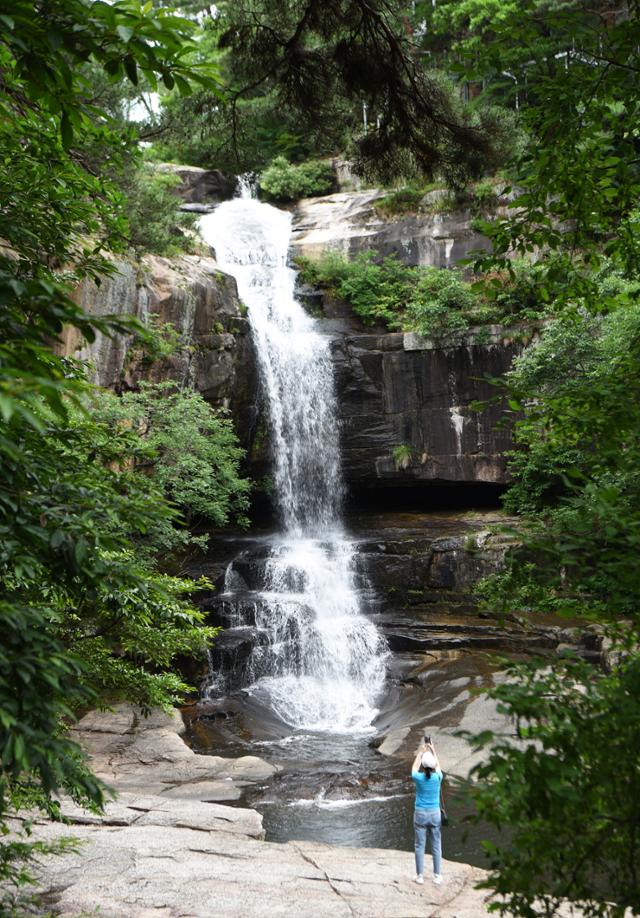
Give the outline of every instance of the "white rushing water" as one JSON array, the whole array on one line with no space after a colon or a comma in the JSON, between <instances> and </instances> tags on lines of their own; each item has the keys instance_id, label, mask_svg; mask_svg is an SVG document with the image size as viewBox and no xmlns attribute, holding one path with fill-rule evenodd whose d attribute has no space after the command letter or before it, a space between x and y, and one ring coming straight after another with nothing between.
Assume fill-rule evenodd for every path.
<instances>
[{"instance_id":1,"label":"white rushing water","mask_svg":"<svg viewBox=\"0 0 640 918\"><path fill-rule=\"evenodd\" d=\"M200 234L214 248L219 267L236 278L240 298L248 309L268 408L273 449L275 496L282 523L282 535L264 564L264 576L260 598L250 606L262 641L254 648L249 665L250 691L293 727L338 732L367 729L377 712L376 705L384 681L385 645L375 627L362 613L354 583L353 551L341 528L343 484L341 475L336 401L329 343L295 297L295 273L287 264L291 227L291 215L253 199L245 186L241 197L225 203L199 221Z\"/></svg>"}]
</instances>

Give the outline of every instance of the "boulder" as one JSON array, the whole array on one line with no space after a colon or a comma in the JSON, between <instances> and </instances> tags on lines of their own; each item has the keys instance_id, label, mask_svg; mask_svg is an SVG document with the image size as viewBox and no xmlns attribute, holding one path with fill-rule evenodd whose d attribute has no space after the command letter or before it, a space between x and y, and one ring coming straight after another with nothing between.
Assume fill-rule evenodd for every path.
<instances>
[{"instance_id":1,"label":"boulder","mask_svg":"<svg viewBox=\"0 0 640 918\"><path fill-rule=\"evenodd\" d=\"M191 166L169 163L161 163L156 166L157 170L174 175L181 181L175 190L186 204L209 204L216 203L233 198L235 191L235 178L229 178L218 169L207 169Z\"/></svg>"},{"instance_id":2,"label":"boulder","mask_svg":"<svg viewBox=\"0 0 640 918\"><path fill-rule=\"evenodd\" d=\"M75 737L88 752L90 764L95 774L118 792L120 802L126 799L123 794L195 801L222 801L239 799L244 787L266 780L276 773L276 767L252 755L233 759L194 753L181 738L185 728L179 711L165 713L156 709L145 719L133 705L121 704L112 711L101 712L93 711L80 720L73 731Z\"/></svg>"}]
</instances>

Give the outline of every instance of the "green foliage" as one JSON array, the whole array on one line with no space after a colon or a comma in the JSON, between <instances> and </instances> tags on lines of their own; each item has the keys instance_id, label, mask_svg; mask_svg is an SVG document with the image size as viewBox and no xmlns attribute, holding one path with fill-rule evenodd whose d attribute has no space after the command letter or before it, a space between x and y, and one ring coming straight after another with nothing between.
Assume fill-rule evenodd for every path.
<instances>
[{"instance_id":1,"label":"green foliage","mask_svg":"<svg viewBox=\"0 0 640 918\"><path fill-rule=\"evenodd\" d=\"M438 339L462 332L469 326L469 315L476 304L476 296L472 290L470 284L464 281L456 271L433 268L425 268L419 271L409 300L406 305L406 315L404 327L417 331L421 335Z\"/></svg>"},{"instance_id":2,"label":"green foliage","mask_svg":"<svg viewBox=\"0 0 640 918\"><path fill-rule=\"evenodd\" d=\"M187 95L191 90L190 80L214 88L216 72L209 64L191 65L185 62L185 54L195 46L196 25L171 10L131 0L118 0L116 4L96 3L89 6L80 0L13 0L10 11L3 15L3 51L13 76L30 102L57 120L64 145L69 147L77 133L81 133L96 116L101 117L104 113L93 104L80 72L80 64L92 60L113 80L126 79L136 85L142 75L152 89L157 89L159 77L168 90L175 86Z\"/></svg>"},{"instance_id":3,"label":"green foliage","mask_svg":"<svg viewBox=\"0 0 640 918\"><path fill-rule=\"evenodd\" d=\"M183 230L193 222L192 215L180 214L178 210L180 199L175 190L181 180L173 174L161 172L153 168L144 165L132 173L131 180L124 183L122 189L126 198L125 211L128 223L128 243L139 252L149 252L161 255L171 255L193 251L194 245L193 241Z\"/></svg>"},{"instance_id":4,"label":"green foliage","mask_svg":"<svg viewBox=\"0 0 640 918\"><path fill-rule=\"evenodd\" d=\"M115 80L125 77L134 85L141 75L150 86L158 80L189 93L190 79L214 89L211 67L190 67L183 55L194 43L195 25L167 10L129 0L89 4L79 0L15 1L2 14L0 109L0 237L5 245L0 255L0 582L3 642L0 657L0 832L5 833L8 808L27 800L56 815L54 792L67 792L81 804L101 806L105 794L66 732L78 708L120 693L144 705L168 704L185 688L169 667L175 653L200 649L210 634L199 626L199 615L179 596L188 586L160 576L134 560L125 530L141 533L173 513L165 503L148 504L148 492L118 475L105 459L117 464L117 437L107 444L93 422L71 423L70 412L88 390L80 368L51 350L66 325L92 341L96 333L130 332L138 324L113 317L87 317L69 297L65 285L81 277L97 277L115 270L102 251L121 248L127 231L120 197L113 182L97 177L96 162L105 163L105 173L122 169L130 138L114 131L108 107L102 108L87 74L93 65ZM32 849L21 839L1 846L2 882L19 883L26 878L20 865Z\"/></svg>"},{"instance_id":5,"label":"green foliage","mask_svg":"<svg viewBox=\"0 0 640 918\"><path fill-rule=\"evenodd\" d=\"M523 603L609 621L636 616L640 581L634 560L640 547L640 442L639 375L640 307L627 305L624 295L619 309L597 319L582 312L565 315L548 324L537 341L518 359L507 381L512 407L521 413L515 425L515 449L509 462L515 480L506 497L507 510L528 514L524 545L512 555L508 572L493 583L493 600L513 606Z\"/></svg>"},{"instance_id":6,"label":"green foliage","mask_svg":"<svg viewBox=\"0 0 640 918\"><path fill-rule=\"evenodd\" d=\"M182 696L187 687L171 668L176 654L200 654L215 632L201 626L202 617L184 598L195 586L157 573L136 557L135 540L154 532L174 515L157 488L153 489L146 477L119 466L133 432L109 430L84 414L72 423L31 402L29 417L17 411L3 427L0 455L0 479L5 484L0 494L0 580L3 645L0 654L0 807L3 823L10 805L18 805L30 789L33 803L55 816L54 792L64 792L83 805L101 805L105 795L67 731L79 708L124 698L146 709L156 705L167 707ZM19 870L13 841L1 857L8 870Z\"/></svg>"},{"instance_id":7,"label":"green foliage","mask_svg":"<svg viewBox=\"0 0 640 918\"><path fill-rule=\"evenodd\" d=\"M494 209L498 203L499 199L495 183L491 181L485 180L474 185L472 196L472 209L478 213L482 213L488 210Z\"/></svg>"},{"instance_id":8,"label":"green foliage","mask_svg":"<svg viewBox=\"0 0 640 918\"><path fill-rule=\"evenodd\" d=\"M538 0L490 7L482 30L473 37L478 43L472 69L486 73L499 69L514 72L527 92L527 105L521 108L523 123L530 139L512 172L517 185L523 190L513 215L495 222L491 233L496 254L503 262L509 252L530 252L542 247L557 253L565 259L565 289L576 290L584 279L584 264L592 268L604 255L619 263L629 275L638 270L639 258L636 209L640 185L635 139L625 126L636 117L638 99L628 75L637 71L640 23L634 3L631 15L603 16L579 3L544 3ZM476 0L465 5L480 11L486 5Z\"/></svg>"},{"instance_id":9,"label":"green foliage","mask_svg":"<svg viewBox=\"0 0 640 918\"><path fill-rule=\"evenodd\" d=\"M623 916L625 909L640 912L637 839L640 816L640 774L637 764L637 749L640 742L640 661L636 655L625 660L615 672L607 676L584 664L555 662L553 669L522 665L509 669L506 683L490 692L502 711L514 718L516 732L523 745L515 745L510 738L502 738L491 746L491 736L475 737L475 749L484 749L484 761L474 769L475 786L473 791L478 817L509 833L509 844L500 847L484 842L490 865L490 875L479 886L493 890L500 897L491 909L505 915L555 915L566 898L577 905L586 916Z\"/></svg>"},{"instance_id":10,"label":"green foliage","mask_svg":"<svg viewBox=\"0 0 640 918\"><path fill-rule=\"evenodd\" d=\"M309 160L298 165L287 162L285 157L281 156L275 158L259 178L260 188L267 198L284 202L293 201L303 197L311 197L328 194L334 189L335 179L331 163L318 160Z\"/></svg>"},{"instance_id":11,"label":"green foliage","mask_svg":"<svg viewBox=\"0 0 640 918\"><path fill-rule=\"evenodd\" d=\"M397 469L405 469L409 467L413 453L411 446L403 443L396 446L393 450L393 457L395 465Z\"/></svg>"},{"instance_id":12,"label":"green foliage","mask_svg":"<svg viewBox=\"0 0 640 918\"><path fill-rule=\"evenodd\" d=\"M51 912L44 913L37 896L24 890L31 880L31 869L35 873L41 856L77 852L80 847L77 840L72 837L63 837L52 842L32 841L30 837L31 831L30 823L26 822L22 831L14 831L14 839L11 843L0 845L0 913L5 918L23 918L23 916L36 914L50 918Z\"/></svg>"},{"instance_id":13,"label":"green foliage","mask_svg":"<svg viewBox=\"0 0 640 918\"><path fill-rule=\"evenodd\" d=\"M360 169L392 181L406 168L430 177L440 167L455 185L481 175L496 155L501 156L507 132L501 131L500 113L460 106L457 92L443 76L426 72L407 26L408 9L404 0L361 2L357 0L296 0L285 5L274 0L236 0L220 4L220 48L228 53L227 63L232 88L231 121L238 101L263 93L273 93L283 111L295 113L299 131L338 140L351 133L351 151ZM361 131L363 101L371 114L369 131Z\"/></svg>"},{"instance_id":14,"label":"green foliage","mask_svg":"<svg viewBox=\"0 0 640 918\"><path fill-rule=\"evenodd\" d=\"M136 430L110 427L100 419L80 414L63 424L47 411L40 412L41 433L14 421L14 429L21 428L21 449L18 458L3 458L2 470L14 481L13 506L4 503L0 522L3 550L0 560L0 577L5 597L44 621L37 640L59 642L70 654L68 660L62 655L60 667L68 667L67 683L74 678L79 680L78 702L67 686L65 713L71 716L88 686L96 698L126 697L145 707L169 704L185 688L168 666L178 652L202 651L208 631L197 627L200 617L181 597L194 586L156 573L149 565L136 559L136 544L177 516L163 498L160 486L130 465L129 456L142 454L144 447ZM20 645L24 645L33 629L28 622L21 627ZM49 683L54 677L47 667L40 677ZM24 718L24 729L30 730L34 719ZM35 684L37 670L24 675ZM40 777L47 791L52 783ZM20 619L16 619L12 629L17 632Z\"/></svg>"},{"instance_id":15,"label":"green foliage","mask_svg":"<svg viewBox=\"0 0 640 918\"><path fill-rule=\"evenodd\" d=\"M444 182L439 183L435 182L427 185L411 183L388 193L375 200L373 206L376 212L385 219L392 219L397 216L407 214L416 214L447 213L469 207L478 216L494 209L499 204L499 196L495 180L488 179L464 188L459 188L455 193L447 190ZM478 223L478 229L484 232L484 224ZM435 191L443 193L435 195L428 194Z\"/></svg>"},{"instance_id":16,"label":"green foliage","mask_svg":"<svg viewBox=\"0 0 640 918\"><path fill-rule=\"evenodd\" d=\"M536 268L523 263L512 266L512 277L507 271L473 283L463 279L461 273L453 269L421 268L406 267L394 255L380 259L371 251L359 254L351 262L339 253L329 250L316 261L300 258L298 262L301 282L328 289L349 302L354 312L366 326L384 322L389 328L412 331L437 340L458 336L474 325L528 320L542 316L548 307L541 299L535 284Z\"/></svg>"},{"instance_id":17,"label":"green foliage","mask_svg":"<svg viewBox=\"0 0 640 918\"><path fill-rule=\"evenodd\" d=\"M423 209L422 204L425 194L433 190L439 190L442 186L433 183L425 186L409 184L388 193L373 201L373 207L378 214L385 218L392 218L398 215L416 213Z\"/></svg>"},{"instance_id":18,"label":"green foliage","mask_svg":"<svg viewBox=\"0 0 640 918\"><path fill-rule=\"evenodd\" d=\"M607 474L622 467L630 449L635 449L635 401L637 342L640 335L640 307L626 305L626 296L619 308L605 317L593 317L583 312L571 312L552 321L544 329L539 339L516 360L508 379L511 397L525 413L516 426L515 441L518 448L513 456L513 467L517 482L509 496L509 509L522 511L539 509L570 487L567 475L575 483L578 476ZM552 493L545 498L541 486Z\"/></svg>"},{"instance_id":19,"label":"green foliage","mask_svg":"<svg viewBox=\"0 0 640 918\"><path fill-rule=\"evenodd\" d=\"M355 313L367 325L382 322L396 328L410 290L410 276L405 266L394 257L388 257L376 262L374 253L366 252L357 256L353 262L345 261L337 292L351 304Z\"/></svg>"},{"instance_id":20,"label":"green foliage","mask_svg":"<svg viewBox=\"0 0 640 918\"><path fill-rule=\"evenodd\" d=\"M2 751L2 770L0 774L0 809L4 814L22 787L36 781L47 801L52 792L62 787L78 801L103 802L103 788L88 770L78 747L70 738L61 720L62 716L72 717L73 708L96 701L94 689L80 681L83 665L81 659L69 653L62 639L51 627L52 609L19 604L11 595L0 604L3 627L3 643L0 649L0 747ZM23 567L15 563L12 573L15 580L22 573ZM9 543L3 553L5 557L12 547ZM3 578L3 587L8 588L7 579Z\"/></svg>"},{"instance_id":21,"label":"green foliage","mask_svg":"<svg viewBox=\"0 0 640 918\"><path fill-rule=\"evenodd\" d=\"M356 315L367 325L383 322L392 327L397 327L410 290L411 269L407 269L396 257L389 257L377 262L375 253L370 251L359 254L352 262L339 253L329 249L316 261L299 258L300 276L302 282L330 289L350 303Z\"/></svg>"},{"instance_id":22,"label":"green foliage","mask_svg":"<svg viewBox=\"0 0 640 918\"><path fill-rule=\"evenodd\" d=\"M334 145L325 133L309 126L302 132L294 112L280 105L273 92L246 99L239 99L233 106L220 100L216 93L202 90L184 98L175 91L162 97L161 134L146 153L147 157L160 162L181 162L209 168L217 168L229 174L262 171L275 157L282 156L289 160L299 161L309 157L333 154Z\"/></svg>"},{"instance_id":23,"label":"green foliage","mask_svg":"<svg viewBox=\"0 0 640 918\"><path fill-rule=\"evenodd\" d=\"M176 530L174 526L157 528L145 538L147 546L166 551L179 544L194 541L189 529L201 524L223 526L233 518L245 526L250 483L239 475L239 463L244 454L238 446L232 422L222 410L214 411L199 394L190 389L178 389L170 382L152 384L143 382L138 392L126 392L119 397L107 392L100 393L91 413L115 432L123 424L137 433L139 441L130 455L136 469L142 469L164 496L179 510L186 529Z\"/></svg>"},{"instance_id":24,"label":"green foliage","mask_svg":"<svg viewBox=\"0 0 640 918\"><path fill-rule=\"evenodd\" d=\"M138 361L151 366L154 362L170 357L177 352L181 344L181 336L173 324L169 322L159 323L157 314L150 314L145 317L144 325L147 333L145 337L141 337L133 342L127 353L127 363L134 363Z\"/></svg>"},{"instance_id":25,"label":"green foliage","mask_svg":"<svg viewBox=\"0 0 640 918\"><path fill-rule=\"evenodd\" d=\"M638 722L640 572L636 561L640 548L640 311L637 282L608 267L589 277L589 301L581 297L585 285L570 289L575 302L541 330L540 336L516 362L506 382L506 393L517 416L510 467L514 480L505 500L508 510L520 512L519 544L508 554L506 569L481 585L484 604L501 612L552 612L599 624L610 639L622 645L623 657L605 678L598 670L554 662L553 669L518 669L495 694L505 711L519 718L521 736L541 744L522 750L500 742L478 772L478 809L483 818L510 831L509 844L490 849L492 872L486 884L504 897L500 911L524 915L553 914L561 896L578 902L588 915L620 916L626 907L638 909L636 836L639 819L637 808L637 757L633 748ZM600 313L589 313L584 302L598 302Z\"/></svg>"}]
</instances>

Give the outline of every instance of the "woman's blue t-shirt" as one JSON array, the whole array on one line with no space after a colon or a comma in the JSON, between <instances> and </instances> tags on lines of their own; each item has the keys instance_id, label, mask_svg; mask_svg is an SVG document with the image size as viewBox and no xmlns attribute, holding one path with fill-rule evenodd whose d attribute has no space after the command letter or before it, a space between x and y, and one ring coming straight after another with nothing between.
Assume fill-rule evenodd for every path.
<instances>
[{"instance_id":1,"label":"woman's blue t-shirt","mask_svg":"<svg viewBox=\"0 0 640 918\"><path fill-rule=\"evenodd\" d=\"M440 788L443 776L441 771L438 770L431 773L428 779L425 773L413 771L411 776L416 786L416 790L415 809L435 810L440 808Z\"/></svg>"}]
</instances>

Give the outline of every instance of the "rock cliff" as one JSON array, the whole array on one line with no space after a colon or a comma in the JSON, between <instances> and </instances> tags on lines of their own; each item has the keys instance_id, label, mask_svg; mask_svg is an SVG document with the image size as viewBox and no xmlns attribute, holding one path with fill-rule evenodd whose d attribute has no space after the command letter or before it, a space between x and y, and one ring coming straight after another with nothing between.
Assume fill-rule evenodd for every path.
<instances>
[{"instance_id":1,"label":"rock cliff","mask_svg":"<svg viewBox=\"0 0 640 918\"><path fill-rule=\"evenodd\" d=\"M473 250L490 248L489 240L473 229L473 215L468 209L451 213L413 214L399 215L391 220L383 219L377 212L373 203L383 195L379 190L345 192L301 201L294 210L293 253L315 258L326 248L336 249L350 256L371 248L384 256L394 254L407 265L452 267Z\"/></svg>"},{"instance_id":2,"label":"rock cliff","mask_svg":"<svg viewBox=\"0 0 640 918\"><path fill-rule=\"evenodd\" d=\"M352 491L408 488L431 483L480 487L487 491L506 484L505 452L511 447L511 432L504 422L504 408L495 402L478 412L472 404L492 400L498 392L489 380L503 376L522 347L522 329L504 329L496 326L475 330L454 343L438 344L414 335L365 329L344 305L328 294L304 288L302 294L321 319L326 333L334 336L333 353L341 419L343 464L348 485ZM374 190L342 193L301 201L294 212L292 246L294 255L317 257L326 249L337 249L350 256L372 248L381 255L396 255L405 265L450 268L475 249L487 249L489 241L473 229L471 212L408 214L385 221L373 206L382 193Z\"/></svg>"},{"instance_id":3,"label":"rock cliff","mask_svg":"<svg viewBox=\"0 0 640 918\"><path fill-rule=\"evenodd\" d=\"M498 394L489 380L504 375L522 344L506 330L494 327L483 338L470 334L461 345L439 346L414 334L350 334L336 340L333 348L338 396L342 422L343 460L347 481L352 488L409 487L418 483L503 485L507 480L505 453L511 446L511 430L502 424L505 409L499 404L488 404L481 412L473 407L474 402L487 402Z\"/></svg>"},{"instance_id":4,"label":"rock cliff","mask_svg":"<svg viewBox=\"0 0 640 918\"><path fill-rule=\"evenodd\" d=\"M250 445L257 414L257 374L249 325L238 297L235 280L219 271L213 258L191 255L171 259L147 255L138 265L128 261L117 261L117 274L103 280L99 287L92 281L84 281L75 292L76 301L91 315L126 314L148 321L151 316L159 328L168 322L180 337L175 350L166 356L153 355L138 347L131 336L117 335L111 339L99 333L92 344L80 341L72 329L67 331L63 344L65 352L88 361L92 368L92 380L100 386L117 389L132 388L142 379L157 381L172 379L183 385L190 384L214 406L228 408L233 416L242 445Z\"/></svg>"},{"instance_id":5,"label":"rock cliff","mask_svg":"<svg viewBox=\"0 0 640 918\"><path fill-rule=\"evenodd\" d=\"M495 327L471 335L451 346L440 346L414 335L364 329L344 305L310 292L309 304L320 312L325 333L331 335L341 422L345 476L352 492L408 489L432 484L496 488L506 482L505 453L512 443L501 406L493 404L480 412L471 408L474 402L485 402L497 394L489 379L504 375L521 346L517 333ZM233 279L219 271L213 258L187 255L174 259L146 256L140 264L118 261L118 273L98 286L87 280L76 290L77 301L91 314L126 313L143 319L153 314L158 325L170 323L180 336L176 352L153 359L135 346L132 337L119 335L112 339L99 335L93 345L83 345L69 330L64 343L65 352L88 360L93 366L93 380L100 385L117 389L134 387L141 379L171 379L194 386L212 405L230 408L242 445L250 451L250 472L258 479L269 471L269 436L259 416L258 375L250 331ZM470 229L469 214L413 216L386 222L376 216L372 204L379 192L349 192L301 202L294 215L293 252L315 253L332 244L353 252L373 247L384 253L395 251L406 263L449 265L483 240Z\"/></svg>"}]
</instances>

